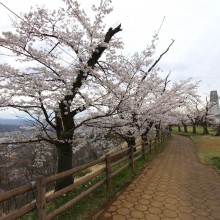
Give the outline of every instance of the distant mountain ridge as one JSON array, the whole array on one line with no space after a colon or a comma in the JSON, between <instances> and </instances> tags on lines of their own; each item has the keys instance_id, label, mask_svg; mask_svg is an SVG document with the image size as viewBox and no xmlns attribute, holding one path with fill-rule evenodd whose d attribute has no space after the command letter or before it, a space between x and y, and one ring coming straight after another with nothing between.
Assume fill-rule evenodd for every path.
<instances>
[{"instance_id":1,"label":"distant mountain ridge","mask_svg":"<svg viewBox=\"0 0 220 220\"><path fill-rule=\"evenodd\" d=\"M0 124L3 125L15 125L20 126L27 125L27 121L26 123L25 120L19 119L6 119L0 118Z\"/></svg>"},{"instance_id":2,"label":"distant mountain ridge","mask_svg":"<svg viewBox=\"0 0 220 220\"><path fill-rule=\"evenodd\" d=\"M0 132L5 132L20 131L21 129L22 128L18 125L12 125L4 124L0 124Z\"/></svg>"}]
</instances>

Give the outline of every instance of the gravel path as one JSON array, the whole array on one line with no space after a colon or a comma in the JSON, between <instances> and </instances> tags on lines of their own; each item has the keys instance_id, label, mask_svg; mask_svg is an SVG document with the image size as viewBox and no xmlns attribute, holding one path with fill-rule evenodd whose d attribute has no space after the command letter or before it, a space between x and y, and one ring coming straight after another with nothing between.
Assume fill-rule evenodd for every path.
<instances>
[{"instance_id":1,"label":"gravel path","mask_svg":"<svg viewBox=\"0 0 220 220\"><path fill-rule=\"evenodd\" d=\"M127 188L120 193L117 197L97 218L99 220L121 220L136 219L159 220L167 220L171 219L184 220L220 220L220 175L210 167L200 163L193 143L188 138L181 136L173 136L168 143L167 147L159 154Z\"/></svg>"}]
</instances>

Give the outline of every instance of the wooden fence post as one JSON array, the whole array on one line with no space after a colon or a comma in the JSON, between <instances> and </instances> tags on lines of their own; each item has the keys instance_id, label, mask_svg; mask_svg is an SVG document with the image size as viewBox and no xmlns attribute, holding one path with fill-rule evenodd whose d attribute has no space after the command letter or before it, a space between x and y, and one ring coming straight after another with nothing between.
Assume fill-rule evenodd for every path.
<instances>
[{"instance_id":1,"label":"wooden fence post","mask_svg":"<svg viewBox=\"0 0 220 220\"><path fill-rule=\"evenodd\" d=\"M45 220L46 218L46 193L45 184L45 180L44 176L39 176L36 181L36 192L37 190L36 201L37 217L38 220Z\"/></svg>"},{"instance_id":2,"label":"wooden fence post","mask_svg":"<svg viewBox=\"0 0 220 220\"><path fill-rule=\"evenodd\" d=\"M106 154L106 186L108 191L111 191L112 187L111 180L111 158L110 154Z\"/></svg>"},{"instance_id":3,"label":"wooden fence post","mask_svg":"<svg viewBox=\"0 0 220 220\"><path fill-rule=\"evenodd\" d=\"M133 173L134 171L134 149L132 145L130 149L130 152L131 156L130 154L131 161L131 168Z\"/></svg>"}]
</instances>

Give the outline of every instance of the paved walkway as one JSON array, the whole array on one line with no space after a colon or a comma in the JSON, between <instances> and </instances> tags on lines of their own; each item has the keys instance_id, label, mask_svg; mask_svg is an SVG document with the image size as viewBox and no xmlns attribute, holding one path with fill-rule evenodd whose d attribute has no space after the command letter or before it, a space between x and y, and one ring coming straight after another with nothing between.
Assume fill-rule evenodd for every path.
<instances>
[{"instance_id":1,"label":"paved walkway","mask_svg":"<svg viewBox=\"0 0 220 220\"><path fill-rule=\"evenodd\" d=\"M180 136L175 136L169 141L168 145L143 171L124 191L120 193L113 203L109 205L97 219L100 220L129 220L136 219L159 220L167 220L171 219L184 220L220 220L220 176L210 167L200 163L195 149L192 143L188 138Z\"/></svg>"}]
</instances>

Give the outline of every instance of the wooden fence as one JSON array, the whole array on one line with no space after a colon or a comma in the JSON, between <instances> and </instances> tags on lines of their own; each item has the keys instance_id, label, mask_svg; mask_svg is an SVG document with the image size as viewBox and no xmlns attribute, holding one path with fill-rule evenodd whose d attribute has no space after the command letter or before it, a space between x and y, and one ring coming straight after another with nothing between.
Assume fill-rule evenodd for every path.
<instances>
[{"instance_id":1,"label":"wooden fence","mask_svg":"<svg viewBox=\"0 0 220 220\"><path fill-rule=\"evenodd\" d=\"M30 191L36 190L36 197L33 201L26 204L20 208L14 210L6 214L4 214L2 210L0 210L1 218L3 220L11 220L19 218L32 211L36 211L37 219L40 220L49 220L54 218L65 211L72 206L87 196L98 188L105 183L108 190L112 190L112 178L126 168L130 167L133 171L135 162L141 157L145 160L146 153L150 153L156 150L158 145L162 143L166 139L170 136L170 133L164 133L159 137L144 143L140 146L136 146L135 150L133 149L126 148L117 152L112 154L108 154L104 157L86 164L61 173L53 175L48 177L40 176L33 182L18 188L11 190L0 195L0 203L4 203L6 201L14 198ZM82 178L70 185L58 191L50 193L46 193L46 187L51 183L68 176L76 174L97 164L103 164L102 168ZM48 214L46 210L46 207L48 203L72 191L78 187L97 177L100 177L98 181L96 181L94 185L77 195L69 201L50 213Z\"/></svg>"}]
</instances>

